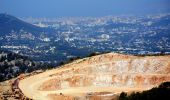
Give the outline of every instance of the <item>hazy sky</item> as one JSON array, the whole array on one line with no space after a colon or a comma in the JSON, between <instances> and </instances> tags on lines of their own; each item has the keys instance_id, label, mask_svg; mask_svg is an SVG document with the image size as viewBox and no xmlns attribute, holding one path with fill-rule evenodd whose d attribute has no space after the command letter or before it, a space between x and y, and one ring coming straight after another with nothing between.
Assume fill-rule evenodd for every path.
<instances>
[{"instance_id":1,"label":"hazy sky","mask_svg":"<svg viewBox=\"0 0 170 100\"><path fill-rule=\"evenodd\" d=\"M4 13L5 12L11 14L15 16L22 17L30 17L28 16L37 17L64 17L83 16L102 16L111 15L130 14L144 14L161 13L170 12L170 0L0 0L0 13Z\"/></svg>"}]
</instances>

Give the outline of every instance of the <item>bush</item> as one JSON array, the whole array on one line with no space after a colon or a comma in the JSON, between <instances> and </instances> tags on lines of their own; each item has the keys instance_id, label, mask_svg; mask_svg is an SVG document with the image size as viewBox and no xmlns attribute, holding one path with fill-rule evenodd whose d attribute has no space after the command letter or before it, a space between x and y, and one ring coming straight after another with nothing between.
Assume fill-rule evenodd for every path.
<instances>
[{"instance_id":1,"label":"bush","mask_svg":"<svg viewBox=\"0 0 170 100\"><path fill-rule=\"evenodd\" d=\"M122 92L119 97L119 100L170 100L170 82L165 82L160 85L159 86L159 87L152 88L151 90L140 92L142 93L136 92L135 94L135 92L131 94L130 94L128 97L126 93Z\"/></svg>"}]
</instances>

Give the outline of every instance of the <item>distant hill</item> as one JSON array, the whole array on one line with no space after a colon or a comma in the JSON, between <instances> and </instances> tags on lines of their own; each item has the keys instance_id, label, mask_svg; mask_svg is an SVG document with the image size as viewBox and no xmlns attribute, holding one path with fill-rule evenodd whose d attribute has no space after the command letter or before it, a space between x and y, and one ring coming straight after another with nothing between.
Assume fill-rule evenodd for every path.
<instances>
[{"instance_id":1,"label":"distant hill","mask_svg":"<svg viewBox=\"0 0 170 100\"><path fill-rule=\"evenodd\" d=\"M48 32L53 31L46 28L43 28L30 24L19 19L13 16L6 14L2 14L4 13L0 14L0 36L2 36L6 34L8 34L12 31L16 32L17 34L20 30L24 30L25 32L29 32L35 35L37 35L41 32Z\"/></svg>"},{"instance_id":2,"label":"distant hill","mask_svg":"<svg viewBox=\"0 0 170 100\"><path fill-rule=\"evenodd\" d=\"M159 19L155 21L155 24L154 22L152 26L170 26L170 15L168 15L163 17L162 17Z\"/></svg>"}]
</instances>

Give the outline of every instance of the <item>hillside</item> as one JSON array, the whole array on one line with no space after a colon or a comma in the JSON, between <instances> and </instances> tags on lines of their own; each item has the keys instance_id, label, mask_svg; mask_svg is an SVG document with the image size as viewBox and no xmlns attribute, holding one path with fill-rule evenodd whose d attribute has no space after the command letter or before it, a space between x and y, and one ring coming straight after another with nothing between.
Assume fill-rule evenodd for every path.
<instances>
[{"instance_id":1,"label":"hillside","mask_svg":"<svg viewBox=\"0 0 170 100\"><path fill-rule=\"evenodd\" d=\"M115 96L119 94L124 91L125 92L139 91L148 90L156 86L157 86L163 82L170 81L170 55L158 56L136 56L119 54L111 53L96 56L88 58L77 60L72 63L64 65L59 68L47 71L43 73L32 76L19 81L19 87L25 96L37 100L58 100L62 99L71 100L97 100L101 99L101 100L105 99L109 100L115 98Z\"/></svg>"},{"instance_id":2,"label":"hillside","mask_svg":"<svg viewBox=\"0 0 170 100\"><path fill-rule=\"evenodd\" d=\"M27 57L25 56L20 55L12 52L6 51L1 51L0 49L0 82L3 81L13 78L20 75L21 74L28 73L34 71L38 69L47 69L49 66L47 64L33 61Z\"/></svg>"},{"instance_id":3,"label":"hillside","mask_svg":"<svg viewBox=\"0 0 170 100\"><path fill-rule=\"evenodd\" d=\"M42 28L28 23L21 20L15 17L8 14L2 14L4 13L0 14L0 36L8 35L10 33L14 32L19 33L21 30L26 32L31 33L36 36L40 35L40 33L50 31L45 28Z\"/></svg>"}]
</instances>

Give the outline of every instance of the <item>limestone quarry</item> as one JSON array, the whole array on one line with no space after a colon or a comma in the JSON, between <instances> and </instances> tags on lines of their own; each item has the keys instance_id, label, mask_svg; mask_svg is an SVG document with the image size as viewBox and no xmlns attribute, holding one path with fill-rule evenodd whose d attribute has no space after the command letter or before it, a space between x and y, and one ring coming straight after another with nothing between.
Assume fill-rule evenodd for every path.
<instances>
[{"instance_id":1,"label":"limestone quarry","mask_svg":"<svg viewBox=\"0 0 170 100\"><path fill-rule=\"evenodd\" d=\"M37 100L110 100L114 99L116 94L123 92L141 91L150 89L156 86L165 81L170 81L170 55L160 56L138 56L126 55L114 53L107 53L109 54L104 54L92 57L81 59L52 70L46 71L42 73L35 75L29 77L19 81L19 87L24 95L29 98Z\"/></svg>"}]
</instances>

